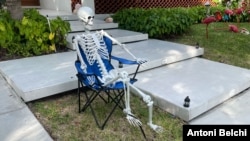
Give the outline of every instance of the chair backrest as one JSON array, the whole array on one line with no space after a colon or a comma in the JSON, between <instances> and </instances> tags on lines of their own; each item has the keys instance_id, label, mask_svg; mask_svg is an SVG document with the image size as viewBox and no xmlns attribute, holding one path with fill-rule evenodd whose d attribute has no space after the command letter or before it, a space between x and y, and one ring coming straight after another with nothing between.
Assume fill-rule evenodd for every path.
<instances>
[{"instance_id":1,"label":"chair backrest","mask_svg":"<svg viewBox=\"0 0 250 141\"><path fill-rule=\"evenodd\" d=\"M76 51L79 51L78 56L79 57L81 57L84 62L79 61L76 61L75 66L78 72L79 73L84 76L82 76L81 76L83 80L84 84L84 85L89 86L91 85L93 87L94 84L94 87L99 88L100 84L101 85L99 81L98 80L97 81L98 77L102 78L102 72L100 69L99 63L96 60L92 63L94 64L90 64L87 58L87 57L86 53L90 53L88 52L84 52L84 47L80 44L78 42L78 50ZM112 41L108 38L105 35L103 38L103 42L100 44L105 46L108 52L109 58L110 59L106 59L101 57L103 63L107 71L108 72L113 69L114 69L113 65L111 64L110 55L111 57L112 47ZM81 63L84 63L86 66L86 71L84 72L81 68ZM89 74L94 74L95 77L91 76L87 76ZM87 75L85 76L83 75Z\"/></svg>"}]
</instances>

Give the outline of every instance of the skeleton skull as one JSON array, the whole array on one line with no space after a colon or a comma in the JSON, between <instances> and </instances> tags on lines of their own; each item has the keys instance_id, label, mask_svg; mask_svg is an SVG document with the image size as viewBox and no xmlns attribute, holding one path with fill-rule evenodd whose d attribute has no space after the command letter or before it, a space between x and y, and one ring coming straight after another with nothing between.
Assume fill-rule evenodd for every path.
<instances>
[{"instance_id":1,"label":"skeleton skull","mask_svg":"<svg viewBox=\"0 0 250 141\"><path fill-rule=\"evenodd\" d=\"M77 14L80 19L81 20L87 25L93 25L94 13L92 9L88 7L84 6L84 7L79 8L77 12Z\"/></svg>"}]
</instances>

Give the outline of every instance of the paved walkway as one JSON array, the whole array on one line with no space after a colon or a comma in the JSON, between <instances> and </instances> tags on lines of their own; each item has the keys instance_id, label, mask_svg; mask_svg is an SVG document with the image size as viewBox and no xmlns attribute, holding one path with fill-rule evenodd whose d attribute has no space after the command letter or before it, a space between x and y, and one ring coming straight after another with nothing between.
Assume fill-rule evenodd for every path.
<instances>
[{"instance_id":1,"label":"paved walkway","mask_svg":"<svg viewBox=\"0 0 250 141\"><path fill-rule=\"evenodd\" d=\"M52 141L52 139L43 127L30 110L24 102L19 98L0 73L0 133L1 141Z\"/></svg>"}]
</instances>

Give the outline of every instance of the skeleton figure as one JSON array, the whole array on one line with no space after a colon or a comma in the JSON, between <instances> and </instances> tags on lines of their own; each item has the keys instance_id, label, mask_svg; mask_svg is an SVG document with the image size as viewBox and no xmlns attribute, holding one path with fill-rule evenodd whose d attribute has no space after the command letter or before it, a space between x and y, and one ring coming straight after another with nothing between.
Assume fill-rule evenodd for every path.
<instances>
[{"instance_id":1,"label":"skeleton figure","mask_svg":"<svg viewBox=\"0 0 250 141\"><path fill-rule=\"evenodd\" d=\"M80 52L77 46L80 44L84 52L85 52L88 63L91 65L97 61L99 69L101 73L101 77L97 77L103 84L103 86L111 85L117 81L122 81L125 87L125 109L123 110L129 123L135 126L141 126L142 124L140 120L135 117L131 111L130 104L130 89L132 89L138 93L142 97L144 102L147 103L149 110L149 119L148 124L151 128L157 132L160 132L164 129L160 126L156 125L152 123L152 110L153 102L151 99L151 97L145 94L129 82L130 80L126 71L119 72L118 70L114 69L108 72L102 60L103 59L109 59L109 54L104 41L103 40L104 35L114 43L120 46L136 60L140 64L147 62L145 59L136 58L125 46L126 45L122 44L102 30L94 33L90 33L89 28L93 23L94 14L91 8L87 7L81 7L77 13L80 20L84 23L85 33L81 35L77 35L74 40L74 44L76 47L78 55L81 56ZM81 65L82 64L81 68L85 71L87 69L85 63L80 56ZM90 80L93 78L87 78Z\"/></svg>"}]
</instances>

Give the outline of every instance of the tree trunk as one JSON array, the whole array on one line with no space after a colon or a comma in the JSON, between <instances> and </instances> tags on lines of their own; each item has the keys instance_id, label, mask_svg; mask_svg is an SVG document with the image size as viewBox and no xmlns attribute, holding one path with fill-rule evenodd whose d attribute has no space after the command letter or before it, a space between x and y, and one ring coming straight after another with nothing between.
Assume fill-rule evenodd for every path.
<instances>
[{"instance_id":1,"label":"tree trunk","mask_svg":"<svg viewBox=\"0 0 250 141\"><path fill-rule=\"evenodd\" d=\"M21 0L6 0L6 3L7 9L10 13L12 18L15 19L20 20L18 19L22 19L23 15L23 11L21 5Z\"/></svg>"}]
</instances>

